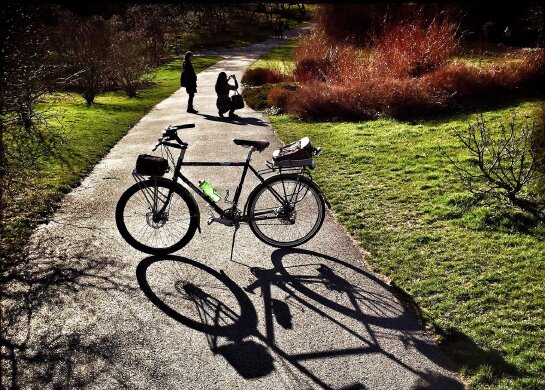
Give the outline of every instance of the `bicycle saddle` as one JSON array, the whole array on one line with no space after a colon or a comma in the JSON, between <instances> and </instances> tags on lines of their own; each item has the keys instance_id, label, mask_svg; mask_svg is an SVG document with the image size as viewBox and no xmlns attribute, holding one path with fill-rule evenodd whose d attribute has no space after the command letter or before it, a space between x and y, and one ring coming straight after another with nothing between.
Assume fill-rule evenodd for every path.
<instances>
[{"instance_id":1,"label":"bicycle saddle","mask_svg":"<svg viewBox=\"0 0 545 390\"><path fill-rule=\"evenodd\" d=\"M270 143L271 142L262 140L256 141L237 139L233 139L233 141L236 145L254 147L257 151L261 152L267 148L270 144Z\"/></svg>"}]
</instances>

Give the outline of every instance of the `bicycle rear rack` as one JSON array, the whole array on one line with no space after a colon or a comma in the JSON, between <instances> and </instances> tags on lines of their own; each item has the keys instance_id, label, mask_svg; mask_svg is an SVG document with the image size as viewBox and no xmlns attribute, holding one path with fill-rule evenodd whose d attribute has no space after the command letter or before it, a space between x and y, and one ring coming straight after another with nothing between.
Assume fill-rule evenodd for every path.
<instances>
[{"instance_id":1,"label":"bicycle rear rack","mask_svg":"<svg viewBox=\"0 0 545 390\"><path fill-rule=\"evenodd\" d=\"M259 174L264 175L275 173L284 174L301 174L308 177L312 179L310 171L308 166L302 166L280 167L269 161L266 161L267 168L262 170L258 171Z\"/></svg>"}]
</instances>

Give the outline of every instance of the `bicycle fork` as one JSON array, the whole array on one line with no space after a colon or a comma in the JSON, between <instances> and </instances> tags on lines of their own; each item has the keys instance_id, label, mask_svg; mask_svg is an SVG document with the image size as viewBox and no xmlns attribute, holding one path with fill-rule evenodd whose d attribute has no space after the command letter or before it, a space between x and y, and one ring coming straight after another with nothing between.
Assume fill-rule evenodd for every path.
<instances>
[{"instance_id":1,"label":"bicycle fork","mask_svg":"<svg viewBox=\"0 0 545 390\"><path fill-rule=\"evenodd\" d=\"M159 204L162 199L157 185L158 181L157 178L153 178L154 182L154 185L151 190L149 187L141 187L142 180L139 175L133 173L133 176L140 187L140 190L144 197L149 207L152 214L152 219L154 223L158 223L162 218L164 216L172 198L173 189L169 188L168 192L162 205L159 210Z\"/></svg>"}]
</instances>

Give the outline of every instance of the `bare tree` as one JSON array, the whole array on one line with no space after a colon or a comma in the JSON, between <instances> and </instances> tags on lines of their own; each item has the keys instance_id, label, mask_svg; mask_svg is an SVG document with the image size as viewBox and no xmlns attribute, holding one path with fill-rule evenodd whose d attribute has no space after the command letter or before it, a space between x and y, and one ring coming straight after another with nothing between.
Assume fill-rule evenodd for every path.
<instances>
[{"instance_id":1,"label":"bare tree","mask_svg":"<svg viewBox=\"0 0 545 390\"><path fill-rule=\"evenodd\" d=\"M235 10L232 6L225 4L221 4L206 4L194 5L194 6L190 15L194 18L188 18L191 24L187 26L193 29L198 29L203 32L206 32L210 35L220 32L225 32L228 26L229 20L232 16Z\"/></svg>"},{"instance_id":2,"label":"bare tree","mask_svg":"<svg viewBox=\"0 0 545 390\"><path fill-rule=\"evenodd\" d=\"M187 24L186 16L190 5L152 4L131 5L127 10L124 17L125 25L125 29L129 31L138 31L143 34L143 38L142 42L146 44L150 59L153 64L158 64L162 62L163 57L167 56L170 42L173 36Z\"/></svg>"},{"instance_id":3,"label":"bare tree","mask_svg":"<svg viewBox=\"0 0 545 390\"><path fill-rule=\"evenodd\" d=\"M261 10L265 13L270 22L272 22L274 18L275 14L282 17L286 17L291 7L291 5L296 4L295 2L286 2L288 3L280 2L259 2L259 6ZM304 3L297 3L298 7L304 11Z\"/></svg>"},{"instance_id":4,"label":"bare tree","mask_svg":"<svg viewBox=\"0 0 545 390\"><path fill-rule=\"evenodd\" d=\"M130 31L125 31L121 30L113 33L110 51L111 60L111 76L126 93L128 97L136 97L138 90L144 86L151 78L149 71L151 70L153 54L148 51L148 47L146 43L144 31L140 30Z\"/></svg>"},{"instance_id":5,"label":"bare tree","mask_svg":"<svg viewBox=\"0 0 545 390\"><path fill-rule=\"evenodd\" d=\"M37 110L37 105L45 95L52 93L55 89L61 76L65 71L65 67L59 63L50 49L50 29L38 22L31 11L23 7L9 5L2 8L0 19L7 33L2 36L2 64L0 74L0 79L2 94L0 94L0 221L4 219L7 207L8 198L13 198L31 188L32 180L38 160L43 156L49 154L61 140L59 132L48 127L48 119L51 119L43 109Z\"/></svg>"},{"instance_id":6,"label":"bare tree","mask_svg":"<svg viewBox=\"0 0 545 390\"><path fill-rule=\"evenodd\" d=\"M495 137L481 114L475 125L470 123L466 132L456 132L455 135L465 147L475 162L473 166L457 162L447 155L449 159L453 164L462 183L469 191L484 198L489 197L504 200L513 205L532 214L537 218L543 220L545 216L545 207L530 190L530 184L536 181L542 180L543 172L540 168L543 161L538 155L536 144L532 136L535 123L531 126L526 122L517 128L516 117L514 113L508 127L501 124L499 134Z\"/></svg>"},{"instance_id":7,"label":"bare tree","mask_svg":"<svg viewBox=\"0 0 545 390\"><path fill-rule=\"evenodd\" d=\"M111 74L110 47L112 32L112 24L100 16L95 16L85 19L77 17L69 13L65 13L61 18L58 33L59 51L63 53L72 70L78 72L79 77L71 82L89 105L93 103L96 95L106 87Z\"/></svg>"}]
</instances>

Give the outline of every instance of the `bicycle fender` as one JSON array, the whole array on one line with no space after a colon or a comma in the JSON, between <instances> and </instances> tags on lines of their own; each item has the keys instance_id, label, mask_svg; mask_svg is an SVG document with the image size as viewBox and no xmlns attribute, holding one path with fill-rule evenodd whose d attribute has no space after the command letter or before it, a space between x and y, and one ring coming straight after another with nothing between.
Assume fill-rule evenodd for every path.
<instances>
[{"instance_id":1,"label":"bicycle fender","mask_svg":"<svg viewBox=\"0 0 545 390\"><path fill-rule=\"evenodd\" d=\"M328 201L319 185L315 182L313 180L313 183L316 187L319 190L320 194L324 200L325 203L329 210L330 208L331 210L331 205L329 201Z\"/></svg>"}]
</instances>

